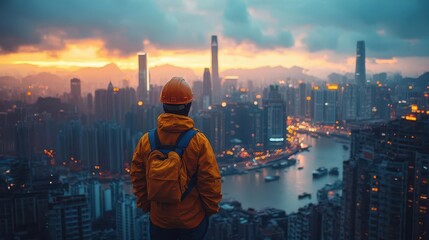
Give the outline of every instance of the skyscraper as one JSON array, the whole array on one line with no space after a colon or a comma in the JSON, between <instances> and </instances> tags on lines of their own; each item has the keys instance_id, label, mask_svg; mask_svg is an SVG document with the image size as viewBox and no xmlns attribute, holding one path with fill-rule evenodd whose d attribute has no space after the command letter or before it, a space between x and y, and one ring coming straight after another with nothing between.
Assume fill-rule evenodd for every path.
<instances>
[{"instance_id":1,"label":"skyscraper","mask_svg":"<svg viewBox=\"0 0 429 240\"><path fill-rule=\"evenodd\" d=\"M362 86L366 84L366 75L365 58L366 60L365 51L365 42L363 41L358 41L357 43L356 56L356 61L355 78L355 82L360 86Z\"/></svg>"},{"instance_id":2,"label":"skyscraper","mask_svg":"<svg viewBox=\"0 0 429 240\"><path fill-rule=\"evenodd\" d=\"M324 123L334 125L337 119L337 107L338 89L338 85L336 84L327 84L325 93L324 114Z\"/></svg>"},{"instance_id":3,"label":"skyscraper","mask_svg":"<svg viewBox=\"0 0 429 240\"><path fill-rule=\"evenodd\" d=\"M286 113L286 106L279 91L279 87L271 85L268 90L267 93L268 96L264 96L263 103L263 126L264 146L265 150L281 149L286 146L286 131L287 127L286 122L287 118Z\"/></svg>"},{"instance_id":4,"label":"skyscraper","mask_svg":"<svg viewBox=\"0 0 429 240\"><path fill-rule=\"evenodd\" d=\"M134 195L125 194L123 198L117 202L116 211L116 234L118 239L130 240L137 239L141 239L147 236L139 236L137 232L142 232L141 228L147 228L147 226L141 226L137 225L137 218L139 218L144 214L141 210L136 207L136 199ZM146 225L148 222L146 220Z\"/></svg>"},{"instance_id":5,"label":"skyscraper","mask_svg":"<svg viewBox=\"0 0 429 240\"><path fill-rule=\"evenodd\" d=\"M214 103L218 103L221 99L221 86L219 77L218 62L218 44L217 37L216 35L212 35L211 41L211 45L212 69L211 67L212 72L212 76L211 78L213 86L213 90L212 94Z\"/></svg>"},{"instance_id":6,"label":"skyscraper","mask_svg":"<svg viewBox=\"0 0 429 240\"><path fill-rule=\"evenodd\" d=\"M75 105L79 105L81 97L81 83L80 79L76 78L72 78L70 81L70 102Z\"/></svg>"},{"instance_id":7,"label":"skyscraper","mask_svg":"<svg viewBox=\"0 0 429 240\"><path fill-rule=\"evenodd\" d=\"M137 94L138 99L142 101L146 104L147 104L148 100L149 100L148 95L150 89L149 88L150 85L149 76L147 64L147 53L142 53L138 54L138 61L139 71L138 80L139 78Z\"/></svg>"},{"instance_id":8,"label":"skyscraper","mask_svg":"<svg viewBox=\"0 0 429 240\"><path fill-rule=\"evenodd\" d=\"M212 101L211 102L212 96L212 86L210 72L209 68L205 68L204 70L203 79L203 108L206 109L207 109L207 107L211 105Z\"/></svg>"},{"instance_id":9,"label":"skyscraper","mask_svg":"<svg viewBox=\"0 0 429 240\"><path fill-rule=\"evenodd\" d=\"M48 224L48 228L50 233L50 239L91 239L91 224L90 213L88 204L87 199L85 195L75 195L73 196L66 196L56 197L50 205L50 210L48 214L49 218Z\"/></svg>"},{"instance_id":10,"label":"skyscraper","mask_svg":"<svg viewBox=\"0 0 429 240\"><path fill-rule=\"evenodd\" d=\"M314 86L313 89L312 95L313 93L313 95L312 99L314 99L313 116L313 121L316 123L323 123L324 119L324 102L325 104L324 91L318 86Z\"/></svg>"},{"instance_id":11,"label":"skyscraper","mask_svg":"<svg viewBox=\"0 0 429 240\"><path fill-rule=\"evenodd\" d=\"M366 58L365 47L365 41L357 41L356 58L355 82L358 87L357 96L356 109L357 115L357 119L362 120L366 120L371 118L371 91L370 87L366 83L366 71L365 62Z\"/></svg>"},{"instance_id":12,"label":"skyscraper","mask_svg":"<svg viewBox=\"0 0 429 240\"><path fill-rule=\"evenodd\" d=\"M299 108L297 114L299 117L304 118L306 113L306 84L304 83L300 83L299 86L298 96L297 101L298 99L298 104Z\"/></svg>"},{"instance_id":13,"label":"skyscraper","mask_svg":"<svg viewBox=\"0 0 429 240\"><path fill-rule=\"evenodd\" d=\"M298 209L298 212L288 215L288 234L287 239L294 240L299 240L304 239L309 240L320 239L320 215L317 211L317 207L313 204L310 204Z\"/></svg>"}]
</instances>

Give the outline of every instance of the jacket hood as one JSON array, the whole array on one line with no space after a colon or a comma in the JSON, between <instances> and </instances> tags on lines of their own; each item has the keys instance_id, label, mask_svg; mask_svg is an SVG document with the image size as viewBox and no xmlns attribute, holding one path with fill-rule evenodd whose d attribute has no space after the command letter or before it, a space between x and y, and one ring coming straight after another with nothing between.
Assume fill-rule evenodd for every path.
<instances>
[{"instance_id":1,"label":"jacket hood","mask_svg":"<svg viewBox=\"0 0 429 240\"><path fill-rule=\"evenodd\" d=\"M189 117L181 115L168 113L164 113L159 116L157 120L158 124L158 127L160 131L173 132L182 132L189 129L194 127L194 121Z\"/></svg>"}]
</instances>

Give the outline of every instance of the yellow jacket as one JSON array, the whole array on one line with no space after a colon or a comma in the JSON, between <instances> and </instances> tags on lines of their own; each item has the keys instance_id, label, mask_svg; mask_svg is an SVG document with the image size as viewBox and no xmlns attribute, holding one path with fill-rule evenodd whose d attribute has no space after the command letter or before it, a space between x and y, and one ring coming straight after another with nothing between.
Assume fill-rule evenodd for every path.
<instances>
[{"instance_id":1,"label":"yellow jacket","mask_svg":"<svg viewBox=\"0 0 429 240\"><path fill-rule=\"evenodd\" d=\"M218 166L211 145L203 133L199 132L192 139L184 152L183 156L188 172L188 182L198 167L197 185L183 201L177 204L170 204L148 201L147 197L146 166L146 160L150 152L150 146L147 132L142 136L135 150L132 161L131 168L131 177L134 193L137 198L137 206L143 209L144 212L150 212L150 218L153 224L159 227L166 228L183 228L187 229L196 227L203 219L207 215L211 215L218 212L220 202L222 197L221 190L221 179ZM194 127L194 123L192 119L188 117L174 114L165 113L158 116L158 134L161 144L174 145L180 133Z\"/></svg>"}]
</instances>

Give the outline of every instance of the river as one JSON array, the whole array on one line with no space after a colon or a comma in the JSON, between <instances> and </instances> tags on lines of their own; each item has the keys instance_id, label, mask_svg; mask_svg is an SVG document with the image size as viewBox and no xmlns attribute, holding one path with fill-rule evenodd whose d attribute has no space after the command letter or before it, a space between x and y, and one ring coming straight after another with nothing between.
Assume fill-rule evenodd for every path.
<instances>
[{"instance_id":1,"label":"river","mask_svg":"<svg viewBox=\"0 0 429 240\"><path fill-rule=\"evenodd\" d=\"M240 201L244 208L254 208L258 210L268 207L272 207L285 210L288 213L295 212L299 208L308 204L317 202L317 190L329 183L333 183L335 180L342 179L342 162L350 157L350 149L344 149L343 145L351 146L346 141L333 138L324 137L314 138L304 134L298 134L299 138L302 138L304 143L311 146L310 150L298 154L294 156L298 161L297 164L285 169L278 169L266 168L259 172L253 171L249 172L248 174L225 176L222 188L224 199L230 199ZM329 175L313 180L312 172L319 167L325 167L329 169L333 167L338 167L340 173L337 177ZM264 177L270 175L280 175L280 180L269 182L265 182ZM312 193L312 198L298 199L298 195L304 192ZM298 170L298 166L303 166L302 170Z\"/></svg>"}]
</instances>

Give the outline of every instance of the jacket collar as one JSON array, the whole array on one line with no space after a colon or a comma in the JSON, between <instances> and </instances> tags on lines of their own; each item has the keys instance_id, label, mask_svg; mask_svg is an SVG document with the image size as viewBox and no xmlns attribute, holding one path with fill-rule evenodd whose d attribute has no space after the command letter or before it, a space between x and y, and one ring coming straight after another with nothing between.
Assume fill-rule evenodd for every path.
<instances>
[{"instance_id":1,"label":"jacket collar","mask_svg":"<svg viewBox=\"0 0 429 240\"><path fill-rule=\"evenodd\" d=\"M158 128L160 131L175 132L182 132L189 129L194 127L194 122L191 118L186 116L168 113L164 113L158 116Z\"/></svg>"}]
</instances>

